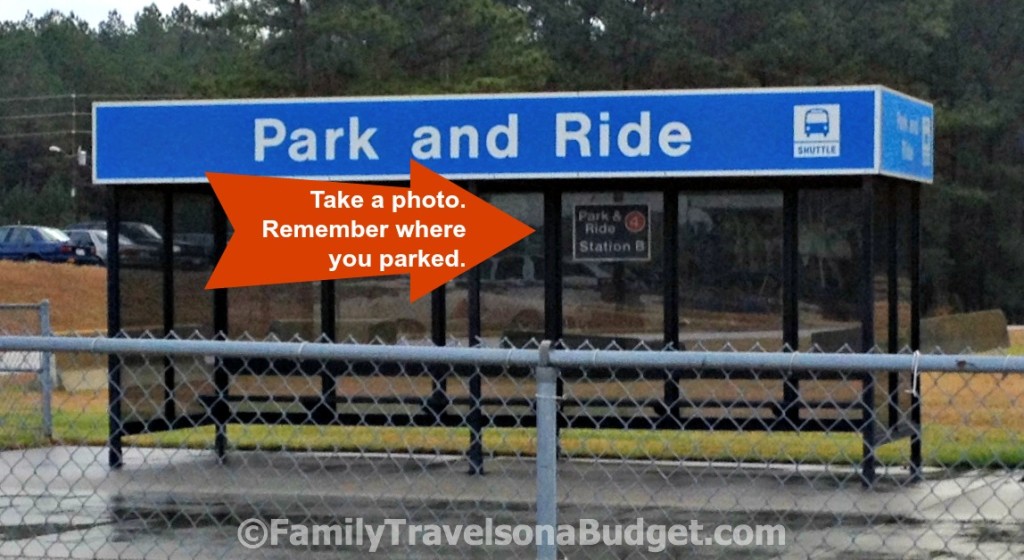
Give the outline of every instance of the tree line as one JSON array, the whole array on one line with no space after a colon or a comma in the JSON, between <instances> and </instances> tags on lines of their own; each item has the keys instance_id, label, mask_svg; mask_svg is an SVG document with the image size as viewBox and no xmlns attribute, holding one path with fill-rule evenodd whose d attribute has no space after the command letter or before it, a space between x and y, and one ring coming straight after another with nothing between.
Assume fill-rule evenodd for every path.
<instances>
[{"instance_id":1,"label":"tree line","mask_svg":"<svg viewBox=\"0 0 1024 560\"><path fill-rule=\"evenodd\" d=\"M61 224L78 217L102 214L102 197L88 184L89 170L77 165L76 151L91 144L90 104L109 99L379 95L390 94L884 84L936 104L936 184L926 187L923 206L924 272L929 307L934 311L1001 307L1016 321L1024 320L1024 101L1024 2L1006 0L720 0L211 0L212 12L198 15L183 4L166 15L152 5L127 20L115 11L95 28L68 13L52 12L0 24L0 222ZM76 200L65 195L77 186Z\"/></svg>"}]
</instances>

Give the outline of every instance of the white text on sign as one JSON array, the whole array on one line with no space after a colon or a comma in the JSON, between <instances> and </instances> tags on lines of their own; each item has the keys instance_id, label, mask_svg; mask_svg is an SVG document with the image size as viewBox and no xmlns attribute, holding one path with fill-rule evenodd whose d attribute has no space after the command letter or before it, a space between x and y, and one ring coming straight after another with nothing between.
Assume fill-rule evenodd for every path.
<instances>
[{"instance_id":1,"label":"white text on sign","mask_svg":"<svg viewBox=\"0 0 1024 560\"><path fill-rule=\"evenodd\" d=\"M600 111L595 114L580 112L559 112L554 115L554 155L559 158L608 158L621 156L632 158L660 155L671 157L681 157L690 151L694 139L690 128L683 122L666 118L656 119L650 110L631 115L614 115L608 111ZM295 163L346 160L353 161L381 159L373 141L388 142L377 126L366 126L356 115L348 118L347 126L331 126L316 130L306 127L290 127L285 121L275 118L258 118L253 121L254 162L264 162L279 149ZM520 157L519 114L510 112L506 117L483 129L470 123L445 126L425 124L416 128L409 139L409 155L422 161L448 159L479 159L483 155L496 160L514 159Z\"/></svg>"}]
</instances>

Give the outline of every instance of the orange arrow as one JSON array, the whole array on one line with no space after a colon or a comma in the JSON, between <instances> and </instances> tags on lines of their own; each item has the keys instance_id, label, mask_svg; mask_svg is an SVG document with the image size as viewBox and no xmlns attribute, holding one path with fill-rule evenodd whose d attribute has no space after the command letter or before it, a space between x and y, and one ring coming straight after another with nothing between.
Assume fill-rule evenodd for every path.
<instances>
[{"instance_id":1,"label":"orange arrow","mask_svg":"<svg viewBox=\"0 0 1024 560\"><path fill-rule=\"evenodd\" d=\"M418 163L411 160L411 188L214 173L206 174L234 229L234 233L205 288L210 289L403 274L410 274L410 301L414 301L535 231L526 225Z\"/></svg>"}]
</instances>

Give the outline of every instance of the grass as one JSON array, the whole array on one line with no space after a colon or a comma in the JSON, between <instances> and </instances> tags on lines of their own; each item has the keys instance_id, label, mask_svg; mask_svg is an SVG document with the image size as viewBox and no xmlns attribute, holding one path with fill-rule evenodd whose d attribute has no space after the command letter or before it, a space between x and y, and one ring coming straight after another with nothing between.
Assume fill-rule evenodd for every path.
<instances>
[{"instance_id":1,"label":"grass","mask_svg":"<svg viewBox=\"0 0 1024 560\"><path fill-rule=\"evenodd\" d=\"M924 391L924 457L927 465L951 468L995 468L1024 466L1024 412L1019 405L1024 397L1024 375L1002 379L997 375L925 374L922 380ZM562 450L569 456L644 459L802 463L853 465L861 460L861 440L857 434L637 431L603 430L565 430L561 439ZM465 453L469 439L468 429L287 426L228 426L229 441L234 449L385 452ZM54 393L54 443L100 445L107 443L106 391L85 393ZM16 388L11 383L0 391L7 410L0 415L0 437L5 448L45 445L38 420L38 395L26 381ZM126 445L203 449L212 447L213 427L207 427L127 437ZM535 444L533 429L485 429L484 452L497 455L533 455ZM881 448L878 457L883 464L903 465L909 461L907 439Z\"/></svg>"},{"instance_id":2,"label":"grass","mask_svg":"<svg viewBox=\"0 0 1024 560\"><path fill-rule=\"evenodd\" d=\"M37 303L44 299L49 299L51 306L51 327L58 332L71 330L96 331L106 332L106 269L102 267L38 262L23 262L0 261L0 276L3 280L3 294L1 303ZM0 314L0 333L15 334L38 334L38 316L33 313L15 313L6 311Z\"/></svg>"}]
</instances>

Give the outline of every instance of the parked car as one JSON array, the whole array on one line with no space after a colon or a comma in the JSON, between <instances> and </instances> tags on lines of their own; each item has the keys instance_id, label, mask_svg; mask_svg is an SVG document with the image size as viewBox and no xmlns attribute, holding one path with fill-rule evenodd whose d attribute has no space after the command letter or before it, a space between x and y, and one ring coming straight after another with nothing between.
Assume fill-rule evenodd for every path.
<instances>
[{"instance_id":1,"label":"parked car","mask_svg":"<svg viewBox=\"0 0 1024 560\"><path fill-rule=\"evenodd\" d=\"M95 253L101 264L106 265L108 261L107 257L108 249L108 238L106 230L88 229L74 229L64 231L76 245L94 248ZM129 266L145 261L154 262L159 262L159 255L133 242L122 234L119 238L119 252L121 256L121 264Z\"/></svg>"},{"instance_id":2,"label":"parked car","mask_svg":"<svg viewBox=\"0 0 1024 560\"><path fill-rule=\"evenodd\" d=\"M127 238L136 244L147 245L162 246L162 237L152 225L140 222L120 222L120 235ZM99 230L106 231L107 225L105 221L91 221L70 225L64 228L65 231L74 230Z\"/></svg>"},{"instance_id":3,"label":"parked car","mask_svg":"<svg viewBox=\"0 0 1024 560\"><path fill-rule=\"evenodd\" d=\"M213 234L199 233L176 233L174 236L175 243L181 247L183 251L187 251L191 255L200 255L211 264L214 260L215 247Z\"/></svg>"},{"instance_id":4,"label":"parked car","mask_svg":"<svg viewBox=\"0 0 1024 560\"><path fill-rule=\"evenodd\" d=\"M27 261L66 262L81 264L100 264L94 248L75 244L65 233L55 228L42 226L14 225L0 227L0 259Z\"/></svg>"},{"instance_id":5,"label":"parked car","mask_svg":"<svg viewBox=\"0 0 1024 560\"><path fill-rule=\"evenodd\" d=\"M120 221L120 235L138 246L135 250L137 254L133 256L121 253L123 265L144 267L155 266L160 266L163 247L163 237L152 225L141 222ZM202 246L197 244L180 242L176 239L172 245L175 265L190 268L200 267L210 262L206 249ZM94 221L75 224L68 226L65 230L91 230L95 229L106 230L106 222Z\"/></svg>"}]
</instances>

